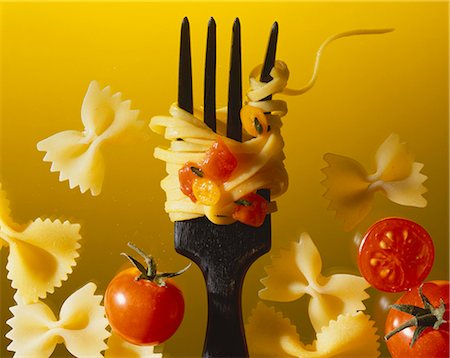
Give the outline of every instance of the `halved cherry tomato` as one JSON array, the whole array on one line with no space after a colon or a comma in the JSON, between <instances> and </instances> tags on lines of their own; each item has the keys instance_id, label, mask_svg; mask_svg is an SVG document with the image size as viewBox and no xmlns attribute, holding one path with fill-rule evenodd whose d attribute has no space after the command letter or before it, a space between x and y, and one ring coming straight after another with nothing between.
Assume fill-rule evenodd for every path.
<instances>
[{"instance_id":1,"label":"halved cherry tomato","mask_svg":"<svg viewBox=\"0 0 450 358\"><path fill-rule=\"evenodd\" d=\"M265 219L268 209L268 204L266 200L261 196L255 193L250 193L235 202L237 205L234 210L232 216L234 219L250 226L257 227L261 226Z\"/></svg>"},{"instance_id":2,"label":"halved cherry tomato","mask_svg":"<svg viewBox=\"0 0 450 358\"><path fill-rule=\"evenodd\" d=\"M199 203L204 205L211 206L215 205L219 201L221 194L219 186L213 181L209 179L205 178L196 178L193 183L192 187L193 193L195 197Z\"/></svg>"},{"instance_id":3,"label":"halved cherry tomato","mask_svg":"<svg viewBox=\"0 0 450 358\"><path fill-rule=\"evenodd\" d=\"M205 175L207 177L215 181L222 183L226 181L230 178L232 173L237 166L237 160L233 153L229 149L222 139L218 138L218 140L210 147L206 153L206 156L204 160L201 164L201 168Z\"/></svg>"},{"instance_id":4,"label":"halved cherry tomato","mask_svg":"<svg viewBox=\"0 0 450 358\"><path fill-rule=\"evenodd\" d=\"M423 295L429 302L432 309L425 304L419 293L420 289L416 287L404 294L395 304L391 309L388 314L385 325L386 341L387 346L393 358L414 357L445 358L449 357L449 292L450 286L448 281L431 281L423 284L421 289ZM414 324L401 330L402 325L409 325L408 321ZM396 329L400 331L389 337L390 332L395 332ZM401 312L402 309L411 313ZM411 341L416 334L414 343ZM416 307L409 311L412 305ZM415 322L413 316L416 316L417 322ZM433 328L434 324L439 327Z\"/></svg>"},{"instance_id":5,"label":"halved cherry tomato","mask_svg":"<svg viewBox=\"0 0 450 358\"><path fill-rule=\"evenodd\" d=\"M370 284L381 291L390 292L398 292L405 291L422 283L430 272L434 259L434 246L431 238L427 231L417 223L401 218L387 218L379 221L369 228L360 245L358 262L360 272Z\"/></svg>"},{"instance_id":6,"label":"halved cherry tomato","mask_svg":"<svg viewBox=\"0 0 450 358\"><path fill-rule=\"evenodd\" d=\"M240 115L243 128L252 136L256 137L265 133L268 131L268 122L263 110L257 107L255 107L248 105L246 105L241 108Z\"/></svg>"},{"instance_id":7,"label":"halved cherry tomato","mask_svg":"<svg viewBox=\"0 0 450 358\"><path fill-rule=\"evenodd\" d=\"M194 180L200 177L203 177L203 174L197 163L187 162L180 168L178 172L178 176L180 184L180 190L194 202L198 201L197 200L193 192L192 187Z\"/></svg>"}]
</instances>

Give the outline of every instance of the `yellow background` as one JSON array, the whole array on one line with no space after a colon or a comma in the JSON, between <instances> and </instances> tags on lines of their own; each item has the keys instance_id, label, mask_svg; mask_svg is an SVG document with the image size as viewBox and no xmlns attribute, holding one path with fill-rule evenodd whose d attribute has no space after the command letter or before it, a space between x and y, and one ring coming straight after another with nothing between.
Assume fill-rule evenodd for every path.
<instances>
[{"instance_id":1,"label":"yellow background","mask_svg":"<svg viewBox=\"0 0 450 358\"><path fill-rule=\"evenodd\" d=\"M195 102L199 106L202 101L203 66L207 23L210 16L215 16L218 32L218 105L226 104L231 25L236 15L241 19L242 31L244 80L251 69L262 61L271 24L277 19L280 26L278 57L288 63L291 71L290 87L298 88L309 80L316 50L323 40L333 33L360 28L396 28L395 32L384 35L355 37L339 40L326 49L317 83L311 91L299 97L287 97L289 109L282 129L285 140L286 166L290 176L289 190L278 202L279 212L273 215L273 255L298 237L301 232L308 231L322 254L325 273L345 272L356 273L354 235L365 231L374 221L387 216L403 216L418 222L430 232L436 246L436 261L429 279L448 279L448 231L449 227L448 190L448 5L444 3L335 2L243 3L171 3L1 3L1 181L10 199L13 218L22 223L38 217L66 218L82 224L81 256L68 281L45 301L57 313L64 298L88 281L94 281L102 294L110 279L125 263L119 252L126 250L126 242L131 241L158 257L163 270L178 270L188 262L173 250L173 225L163 211L164 195L159 186L164 166L152 157L153 148L165 142L152 132L150 141L106 149L107 172L101 196L95 197L69 189L67 182L60 183L35 146L38 141L62 130L81 129L80 106L89 82L94 79L132 100L132 108L140 109L140 118L147 121L154 115L166 113L171 103L176 100L180 19L188 15L191 24ZM353 232L346 233L327 208L328 203L323 197L323 153L330 152L351 156L373 173L375 151L391 132L397 133L425 167L428 206L422 209L400 206L377 194L373 212ZM199 356L202 348L206 321L206 304L203 279L199 270L194 267L177 280L185 295L187 309L183 324L175 336L164 345L164 351L175 357ZM9 342L4 336L13 294L5 269L8 248L1 251L1 356L10 356L5 347ZM245 319L256 304L264 266L271 262L267 254L251 268L246 278L243 301ZM308 300L305 296L298 302L274 305L297 324L302 339L306 342L313 338L305 309ZM379 327L383 327L382 303L393 299L399 295L383 295L371 289L372 298L366 302ZM54 355L69 356L60 347Z\"/></svg>"}]
</instances>

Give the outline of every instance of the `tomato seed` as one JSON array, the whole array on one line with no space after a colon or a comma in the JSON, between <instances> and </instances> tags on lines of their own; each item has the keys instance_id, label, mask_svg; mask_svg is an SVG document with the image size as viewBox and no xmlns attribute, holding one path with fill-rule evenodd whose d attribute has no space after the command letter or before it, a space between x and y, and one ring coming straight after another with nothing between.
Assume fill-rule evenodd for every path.
<instances>
[{"instance_id":1,"label":"tomato seed","mask_svg":"<svg viewBox=\"0 0 450 358\"><path fill-rule=\"evenodd\" d=\"M386 278L389 274L391 270L389 269L384 269L380 271L380 275L382 278Z\"/></svg>"}]
</instances>

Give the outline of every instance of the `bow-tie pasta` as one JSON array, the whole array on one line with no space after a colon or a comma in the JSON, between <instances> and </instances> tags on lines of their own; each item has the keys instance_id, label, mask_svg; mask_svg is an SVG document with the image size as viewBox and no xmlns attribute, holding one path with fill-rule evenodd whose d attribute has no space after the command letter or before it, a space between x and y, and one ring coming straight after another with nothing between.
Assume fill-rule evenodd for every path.
<instances>
[{"instance_id":1,"label":"bow-tie pasta","mask_svg":"<svg viewBox=\"0 0 450 358\"><path fill-rule=\"evenodd\" d=\"M107 358L124 358L122 357L131 358L161 358L163 357L162 353L154 353L154 346L140 346L129 343L122 339L119 335L112 331L107 343L108 348L107 349L104 356Z\"/></svg>"},{"instance_id":2,"label":"bow-tie pasta","mask_svg":"<svg viewBox=\"0 0 450 358\"><path fill-rule=\"evenodd\" d=\"M105 329L108 325L103 306L101 306L102 295L95 295L96 285L92 283L88 283L68 297L62 305L58 320L47 305L41 302L26 304L20 303L10 309L13 315L6 323L13 328L5 336L13 342L6 348L16 353L17 356L50 357L58 343L64 343L68 351L76 357L102 357L101 352L107 348L104 340L111 334Z\"/></svg>"},{"instance_id":3,"label":"bow-tie pasta","mask_svg":"<svg viewBox=\"0 0 450 358\"><path fill-rule=\"evenodd\" d=\"M336 320L332 320L316 336L316 340L310 345L306 345L301 342L295 326L291 324L290 320L274 309L259 302L257 306L253 311L245 328L250 356L261 357L278 357L324 358L339 357L343 358L352 357L378 357L380 354L378 350L379 345L374 324L367 315L361 312L338 316Z\"/></svg>"},{"instance_id":4,"label":"bow-tie pasta","mask_svg":"<svg viewBox=\"0 0 450 358\"><path fill-rule=\"evenodd\" d=\"M376 154L377 171L370 176L361 164L350 158L330 153L324 154L324 160L329 164L323 171L327 178L322 182L327 188L324 197L330 200L329 209L336 211L336 217L344 222L344 229L350 231L365 218L372 208L373 196L375 192L380 191L390 200L401 205L419 207L425 207L428 203L422 195L427 191L423 184L427 177L421 173L424 164L414 161L414 156L408 152L405 143L401 143L397 134L391 134L381 145Z\"/></svg>"},{"instance_id":5,"label":"bow-tie pasta","mask_svg":"<svg viewBox=\"0 0 450 358\"><path fill-rule=\"evenodd\" d=\"M311 322L317 333L332 320L336 319L340 314L352 314L365 309L365 305L361 302L370 296L364 291L370 286L362 277L348 274L336 274L326 277L321 274L322 264L320 255L315 245L307 233L302 233L299 242L293 242L288 250L282 250L279 256L273 258L272 265L265 267L268 276L261 280L265 287L259 293L260 299L283 302L293 301L307 294L311 296L308 309Z\"/></svg>"},{"instance_id":6,"label":"bow-tie pasta","mask_svg":"<svg viewBox=\"0 0 450 358\"><path fill-rule=\"evenodd\" d=\"M14 222L10 216L9 203L6 198L6 194L0 187L0 247L5 246L9 247L9 253L7 266L8 278L12 281L11 285L17 292L25 303L35 302L40 298L45 298L47 294L54 292L54 287L60 287L62 283L72 271L72 267L76 265L75 259L79 256L77 252L80 246L78 242L81 238L79 234L80 225L58 220L52 221L48 219L43 220L38 218L29 223L21 225Z\"/></svg>"},{"instance_id":7,"label":"bow-tie pasta","mask_svg":"<svg viewBox=\"0 0 450 358\"><path fill-rule=\"evenodd\" d=\"M79 186L82 193L90 190L93 196L100 194L104 178L105 166L102 150L104 144L127 142L137 137L146 135L145 122L137 119L139 111L130 109L131 102L127 100L122 102L121 93L112 94L109 86L102 89L96 81L91 81L82 105L81 114L84 131L69 130L61 132L41 141L37 145L38 151L45 151L44 161L52 162L51 172L60 172L59 181L69 180L70 189Z\"/></svg>"}]
</instances>

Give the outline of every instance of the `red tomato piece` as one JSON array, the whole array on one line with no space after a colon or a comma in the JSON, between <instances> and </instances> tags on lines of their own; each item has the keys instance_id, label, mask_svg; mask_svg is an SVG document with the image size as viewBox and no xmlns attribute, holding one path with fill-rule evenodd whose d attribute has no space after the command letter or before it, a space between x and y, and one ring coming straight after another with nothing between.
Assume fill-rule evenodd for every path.
<instances>
[{"instance_id":1,"label":"red tomato piece","mask_svg":"<svg viewBox=\"0 0 450 358\"><path fill-rule=\"evenodd\" d=\"M423 295L428 299L432 306L436 308L441 305L441 298L445 307L445 311L443 318L446 322L442 323L436 330L432 327L426 327L418 337L411 347L411 341L415 331L419 328L415 326L406 328L395 334L386 341L387 346L393 358L414 357L441 358L449 358L449 291L450 287L448 281L431 281L423 284L422 289ZM413 317L412 315L392 308L389 312L386 320L385 329L386 334L390 333ZM425 306L421 299L418 290L417 286L410 291L404 294L396 303L398 305L411 305L424 308Z\"/></svg>"},{"instance_id":2,"label":"red tomato piece","mask_svg":"<svg viewBox=\"0 0 450 358\"><path fill-rule=\"evenodd\" d=\"M154 345L162 343L172 336L180 325L184 315L184 300L181 290L169 279L165 279L165 286L160 286L156 283L145 279L135 280L140 274L138 269L133 267L122 271L115 276L109 284L105 293L104 304L108 320L113 330L128 342L138 345Z\"/></svg>"},{"instance_id":3,"label":"red tomato piece","mask_svg":"<svg viewBox=\"0 0 450 358\"><path fill-rule=\"evenodd\" d=\"M265 219L268 209L268 204L266 200L261 196L255 193L250 193L236 201L237 206L235 208L233 212L232 217L236 220L253 227L258 227L262 225Z\"/></svg>"},{"instance_id":4,"label":"red tomato piece","mask_svg":"<svg viewBox=\"0 0 450 358\"><path fill-rule=\"evenodd\" d=\"M178 174L180 185L180 190L194 202L198 201L197 200L193 192L192 186L195 179L199 178L203 175L201 170L197 164L192 162L187 162L183 167L179 169Z\"/></svg>"},{"instance_id":5,"label":"red tomato piece","mask_svg":"<svg viewBox=\"0 0 450 358\"><path fill-rule=\"evenodd\" d=\"M358 264L360 272L370 284L381 291L390 292L398 292L405 291L422 283L426 278L432 267L434 259L434 246L431 237L425 229L416 223L402 218L388 218L379 221L370 227L363 239L359 248Z\"/></svg>"},{"instance_id":6,"label":"red tomato piece","mask_svg":"<svg viewBox=\"0 0 450 358\"><path fill-rule=\"evenodd\" d=\"M206 153L206 157L202 163L201 166L202 171L204 171L207 177L215 181L222 183L226 181L230 178L232 173L237 166L237 160L233 153L229 149L223 141L222 139L218 138L218 140L210 147Z\"/></svg>"}]
</instances>

